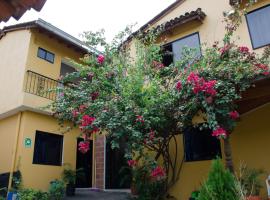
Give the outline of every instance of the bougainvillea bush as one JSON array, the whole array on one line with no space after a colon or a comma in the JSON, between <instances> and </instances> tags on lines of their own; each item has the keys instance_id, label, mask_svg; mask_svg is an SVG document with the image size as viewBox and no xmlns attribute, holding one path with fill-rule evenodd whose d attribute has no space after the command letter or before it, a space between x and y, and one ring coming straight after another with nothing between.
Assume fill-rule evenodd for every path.
<instances>
[{"instance_id":1,"label":"bougainvillea bush","mask_svg":"<svg viewBox=\"0 0 270 200\"><path fill-rule=\"evenodd\" d=\"M55 115L63 125L65 121L70 121L81 130L84 141L79 144L79 149L83 152L87 152L89 148L89 141L91 136L103 132L110 138L112 148L118 148L120 140L126 143L125 147L126 157L131 167L138 163L142 164L145 157L151 157L156 166L148 172L154 176L161 173L164 180L164 190L167 191L178 180L180 168L177 164L178 160L178 145L176 137L186 126L198 126L211 129L213 137L223 140L227 166L233 172L229 137L239 117L236 101L240 99L243 92L252 87L256 79L268 77L269 73L269 56L267 52L260 56L250 51L247 47L234 44L231 40L233 33L239 25L239 13L235 12L235 17L226 18L226 33L223 42L216 42L211 46L202 49L202 56L198 58L196 50L185 49L180 62L165 67L162 63L162 47L154 42L159 36L159 32L153 31L143 37L133 38L136 43L136 58L130 59L126 46L121 45L125 37L130 33L129 28L118 35L113 41L111 45L106 44L103 37L95 38L101 34L86 33L86 38L95 45L104 45L104 53L99 55L86 55L76 66L77 71L62 78L63 86L56 89L60 97L51 105ZM198 124L192 124L192 118L198 113L202 113L204 123ZM171 148L175 149L172 154Z\"/></svg>"}]
</instances>

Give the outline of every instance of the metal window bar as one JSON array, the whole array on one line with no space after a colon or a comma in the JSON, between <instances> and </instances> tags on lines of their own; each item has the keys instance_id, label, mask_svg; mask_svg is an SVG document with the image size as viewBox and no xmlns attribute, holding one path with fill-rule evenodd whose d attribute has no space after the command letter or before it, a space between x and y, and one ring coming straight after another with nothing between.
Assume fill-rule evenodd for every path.
<instances>
[{"instance_id":1,"label":"metal window bar","mask_svg":"<svg viewBox=\"0 0 270 200\"><path fill-rule=\"evenodd\" d=\"M26 81L24 91L27 93L33 94L38 96L52 100L56 100L57 96L55 89L62 83L58 81L40 74L32 71L30 70L28 70L26 76L27 74Z\"/></svg>"}]
</instances>

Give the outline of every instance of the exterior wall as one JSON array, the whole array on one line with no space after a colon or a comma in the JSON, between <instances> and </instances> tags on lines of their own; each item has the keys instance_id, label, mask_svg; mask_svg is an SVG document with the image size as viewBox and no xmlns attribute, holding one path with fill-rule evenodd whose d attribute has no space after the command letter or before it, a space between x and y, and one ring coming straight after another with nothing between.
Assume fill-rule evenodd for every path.
<instances>
[{"instance_id":1,"label":"exterior wall","mask_svg":"<svg viewBox=\"0 0 270 200\"><path fill-rule=\"evenodd\" d=\"M31 34L30 34L29 30L22 30L18 31L11 32L7 34L0 39L0 56L1 54L0 61L1 59L0 66L0 75L1 85L0 90L1 98L0 111L0 115L13 109L17 107L22 104L23 99L23 82L25 66L27 58L28 49L29 49L30 38Z\"/></svg>"},{"instance_id":2,"label":"exterior wall","mask_svg":"<svg viewBox=\"0 0 270 200\"><path fill-rule=\"evenodd\" d=\"M240 121L236 129L232 134L231 140L233 156L233 159L235 166L236 173L239 168L241 163L246 165L251 168L261 169L265 170L266 173L263 178L266 179L267 175L270 174L270 163L267 155L269 155L270 153L269 143L270 139L269 118L270 112L270 104L268 104L242 116ZM198 161L194 162L184 162L182 168L179 181L176 184L171 190L171 194L175 196L179 200L185 200L189 198L192 191L197 190L201 187L200 186L207 177L210 167L212 161ZM178 154L178 163L180 164L183 158L184 153L182 135L178 139L179 144L180 148ZM261 195L266 199L266 185L261 191ZM223 157L224 159L224 152Z\"/></svg>"},{"instance_id":3,"label":"exterior wall","mask_svg":"<svg viewBox=\"0 0 270 200\"><path fill-rule=\"evenodd\" d=\"M152 25L153 27L161 24L175 18L188 12L196 10L198 8L202 8L202 11L206 13L206 17L203 21L203 23L195 22L190 22L177 28L175 28L168 33L164 34L166 40L165 44L181 38L195 32L199 32L201 44L212 45L214 41L222 41L224 34L225 28L224 30L223 15L223 11L228 11L232 10L228 0L220 0L217 6L212 6L216 4L216 0L203 0L205 1L197 0L184 0L180 5L163 17L153 24ZM247 46L252 49L251 42L245 18L243 18L243 22L238 29L235 35L236 43ZM260 0L249 10L252 10L261 7L270 3L270 0ZM135 44L129 44L131 57L135 57ZM263 47L255 50L258 53L262 52ZM240 36L240 40L237 39L237 36Z\"/></svg>"},{"instance_id":4,"label":"exterior wall","mask_svg":"<svg viewBox=\"0 0 270 200\"><path fill-rule=\"evenodd\" d=\"M56 80L58 79L60 75L61 63L63 59L67 59L69 58L74 60L79 61L79 58L83 57L83 54L75 51L73 48L69 48L65 43L60 43L57 39L50 36L46 34L38 32L39 31L34 29L30 31L32 33L30 42L30 46L29 50L26 64L25 71L30 70L53 79ZM25 93L23 101L23 105L36 109L48 105L51 101L45 98L34 95L33 94ZM51 63L38 57L37 56L38 48L40 47L55 54L54 63ZM26 82L26 72L24 81Z\"/></svg>"},{"instance_id":5,"label":"exterior wall","mask_svg":"<svg viewBox=\"0 0 270 200\"><path fill-rule=\"evenodd\" d=\"M36 113L27 111L23 112L22 116L19 141L18 142L18 149L16 157L16 165L22 173L23 186L26 188L32 188L44 190L48 190L49 182L55 179L60 179L64 166L54 166L48 165L32 164L33 158L35 136L36 130L57 134L61 134L57 120L50 116L43 115ZM79 129L74 129L64 135L63 144L63 164L68 163L75 169L76 165L77 138L79 135ZM32 142L31 148L24 148L24 138L31 138Z\"/></svg>"},{"instance_id":6,"label":"exterior wall","mask_svg":"<svg viewBox=\"0 0 270 200\"><path fill-rule=\"evenodd\" d=\"M12 159L14 151L13 149L15 144L16 132L16 127L18 123L18 114L17 114L4 119L0 120L0 161L0 174L2 173L6 173L10 171L12 164Z\"/></svg>"},{"instance_id":7,"label":"exterior wall","mask_svg":"<svg viewBox=\"0 0 270 200\"><path fill-rule=\"evenodd\" d=\"M241 162L246 163L248 167L259 169L263 169L266 171L265 180L270 171L270 163L267 156L270 152L269 144L270 138L270 130L268 126L270 110L270 103L253 111L241 116L241 121L238 125L231 138L232 146L233 158L235 165L235 169L238 170ZM212 45L214 41L222 41L225 32L223 20L223 11L228 11L232 9L228 0L222 0L218 1L218 6L216 0L186 0L173 10L168 13L152 25L153 26L161 24L186 13L200 8L205 12L207 16L202 23L194 21L173 29L163 35L166 39L166 44L196 32L199 32L201 44ZM185 200L189 198L192 191L197 190L206 178L211 165L211 161L197 161L195 162L183 162L179 180L171 190L171 194L179 200ZM236 43L247 46L252 49L251 41L248 30L247 24L244 17L243 20L234 37L240 36L240 40L236 39ZM181 134L178 138L179 150L177 160L180 165L184 156L183 138ZM269 4L270 0L261 0L254 5L250 10L252 10ZM129 43L131 57L136 57L135 50L134 40ZM264 187L261 192L264 198L266 198L266 187ZM256 53L262 53L263 47L255 50Z\"/></svg>"}]
</instances>

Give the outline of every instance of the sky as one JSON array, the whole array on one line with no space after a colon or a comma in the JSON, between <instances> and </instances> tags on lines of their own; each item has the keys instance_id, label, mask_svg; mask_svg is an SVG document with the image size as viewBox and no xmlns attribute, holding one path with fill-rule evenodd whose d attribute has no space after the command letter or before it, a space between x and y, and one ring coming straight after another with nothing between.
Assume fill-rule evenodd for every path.
<instances>
[{"instance_id":1,"label":"sky","mask_svg":"<svg viewBox=\"0 0 270 200\"><path fill-rule=\"evenodd\" d=\"M111 41L114 35L115 35L126 27L126 25L137 23L135 29L138 28L146 23L156 15L175 1L176 0L47 0L44 6L39 13L32 9L24 14L18 22L12 18L7 22L0 23L0 29L1 27L23 22L35 20L40 18L46 21L68 33L78 38L80 33L84 31L96 31L104 27L107 41Z\"/></svg>"}]
</instances>

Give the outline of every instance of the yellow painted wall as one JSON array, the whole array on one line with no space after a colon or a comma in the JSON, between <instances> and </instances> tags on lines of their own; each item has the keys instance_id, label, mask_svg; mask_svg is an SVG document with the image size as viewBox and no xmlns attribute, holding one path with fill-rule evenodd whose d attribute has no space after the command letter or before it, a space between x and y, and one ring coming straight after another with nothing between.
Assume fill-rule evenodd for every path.
<instances>
[{"instance_id":1,"label":"yellow painted wall","mask_svg":"<svg viewBox=\"0 0 270 200\"><path fill-rule=\"evenodd\" d=\"M54 166L46 165L32 164L33 158L35 136L36 130L57 134L61 134L57 120L52 117L32 112L27 111L23 112L20 131L20 135L18 143L18 153L16 157L16 166L19 166L19 169L22 173L23 187L28 188L33 188L47 191L49 184L49 182L57 178L60 179L64 166ZM72 168L75 169L76 165L77 138L79 135L79 129L74 129L70 132L64 134L63 151L63 163L67 163L71 164ZM24 148L24 138L32 138L32 148Z\"/></svg>"},{"instance_id":2,"label":"yellow painted wall","mask_svg":"<svg viewBox=\"0 0 270 200\"><path fill-rule=\"evenodd\" d=\"M30 70L56 80L59 78L61 65L62 60L66 60L69 58L78 61L80 60L78 59L83 57L83 53L76 52L73 48L68 48L67 43L60 43L59 40L53 37L49 37L47 34L41 33L34 29L32 29L31 32L32 33L30 42L30 46L27 59L25 70ZM24 95L23 104L36 109L40 107L45 106L52 101L32 94L27 93ZM37 57L38 48L40 47L55 54L54 64L45 60ZM26 82L26 75L25 80Z\"/></svg>"},{"instance_id":3,"label":"yellow painted wall","mask_svg":"<svg viewBox=\"0 0 270 200\"><path fill-rule=\"evenodd\" d=\"M236 173L241 163L247 164L248 167L252 168L261 169L265 170L266 173L263 178L266 179L267 175L270 174L270 163L269 159L270 151L269 145L270 137L269 119L270 111L270 104L268 104L242 116L240 121L236 129L232 134L231 140L233 156L235 167ZM184 162L179 181L176 184L171 190L171 194L175 196L179 200L186 200L190 195L192 191L199 189L201 184L206 178L211 165L211 161L198 161L194 162ZM178 140L180 147L178 154L178 162L180 165L184 153L182 136L178 136ZM261 196L266 197L266 187L265 185L261 191ZM264 186L264 179L262 183ZM224 152L223 157L224 159Z\"/></svg>"},{"instance_id":4,"label":"yellow painted wall","mask_svg":"<svg viewBox=\"0 0 270 200\"><path fill-rule=\"evenodd\" d=\"M153 27L159 25L186 13L187 12L194 11L199 8L207 15L203 22L204 23L195 22L191 22L185 25L181 25L180 27L176 28L165 34L167 39L166 43L168 43L181 38L195 32L199 32L201 44L204 45L212 45L214 41L222 41L225 31L224 26L226 25L222 22L223 18L223 11L229 11L233 9L229 4L229 0L219 0L217 4L217 0L185 0L176 8L160 19L151 26ZM235 36L236 43L247 46L252 49L251 41L249 35L248 29L245 18L243 16L243 22L238 29ZM248 10L249 11L269 4L270 2L269 0L261 0ZM131 57L135 57L135 44L129 44ZM259 53L262 52L262 48L254 50ZM236 39L240 35L241 40Z\"/></svg>"},{"instance_id":5,"label":"yellow painted wall","mask_svg":"<svg viewBox=\"0 0 270 200\"><path fill-rule=\"evenodd\" d=\"M0 174L9 172L11 168L12 162L13 146L14 148L16 130L16 126L18 122L18 114L17 114L4 119L1 119L0 122Z\"/></svg>"},{"instance_id":6,"label":"yellow painted wall","mask_svg":"<svg viewBox=\"0 0 270 200\"><path fill-rule=\"evenodd\" d=\"M258 109L244 115L238 125L231 138L232 143L233 157L236 170L238 169L241 161L246 163L248 167L257 168L262 168L270 175L270 163L269 159L270 151L269 143L270 139L269 117L270 113L270 105L266 105ZM201 44L204 45L212 45L214 41L222 41L225 32L224 25L226 25L222 22L223 16L223 11L228 11L233 8L229 5L229 0L185 0L179 6L157 21L151 26L156 26L188 12L196 10L198 8L202 8L202 11L206 13L206 17L202 23L194 21L176 28L165 34L167 40L166 43L168 43L186 36L195 32L199 32ZM184 162L179 180L170 192L174 196L179 200L187 200L193 190L198 190L201 184L206 179L212 161L197 161L195 162ZM251 41L249 36L248 29L245 18L243 16L243 22L240 26L235 35L236 43L247 46L252 49ZM180 165L184 155L183 142L182 134L177 138L180 145L178 155L178 164ZM248 11L270 4L270 0L260 0ZM136 57L134 41L129 43L131 57ZM261 195L266 199L266 186L261 190ZM261 54L263 48L260 48L254 51ZM240 40L236 39L239 35Z\"/></svg>"},{"instance_id":7,"label":"yellow painted wall","mask_svg":"<svg viewBox=\"0 0 270 200\"><path fill-rule=\"evenodd\" d=\"M29 45L31 35L29 30L22 30L8 33L0 39L0 78L1 82L0 89L0 114L7 112L13 109L22 104L23 98L23 82L25 67Z\"/></svg>"}]
</instances>

